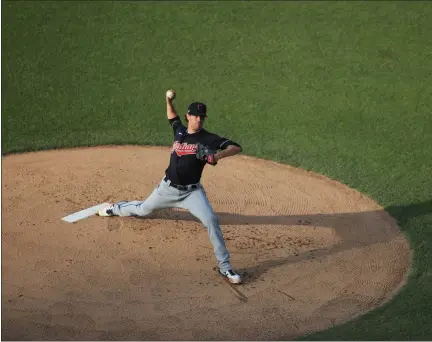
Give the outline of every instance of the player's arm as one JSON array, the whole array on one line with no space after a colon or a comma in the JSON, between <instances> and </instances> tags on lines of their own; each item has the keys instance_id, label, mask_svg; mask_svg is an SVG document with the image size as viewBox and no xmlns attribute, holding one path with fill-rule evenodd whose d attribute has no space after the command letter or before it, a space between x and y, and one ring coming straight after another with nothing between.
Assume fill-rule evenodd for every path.
<instances>
[{"instance_id":1,"label":"player's arm","mask_svg":"<svg viewBox=\"0 0 432 342\"><path fill-rule=\"evenodd\" d=\"M167 116L170 125L173 129L175 138L177 131L183 129L184 127L179 116L178 115L173 104L173 101L176 96L176 95L175 91L169 89L166 93Z\"/></svg>"},{"instance_id":2,"label":"player's arm","mask_svg":"<svg viewBox=\"0 0 432 342\"><path fill-rule=\"evenodd\" d=\"M168 120L174 119L174 118L178 117L178 115L173 104L173 101L175 97L175 92L172 90L168 90L166 93L166 98L167 114ZM174 96L172 98L168 97L169 92L173 92Z\"/></svg>"},{"instance_id":3,"label":"player's arm","mask_svg":"<svg viewBox=\"0 0 432 342\"><path fill-rule=\"evenodd\" d=\"M223 138L213 134L207 142L209 148L205 148L207 147L205 143L203 145L199 144L197 153L197 157L205 161L209 164L214 166L221 159L236 155L242 151L242 147L237 143L229 139ZM219 150L219 152L215 152Z\"/></svg>"},{"instance_id":4,"label":"player's arm","mask_svg":"<svg viewBox=\"0 0 432 342\"><path fill-rule=\"evenodd\" d=\"M242 151L242 147L240 145L236 144L230 144L224 149L220 151L215 154L215 160L217 163L220 159L225 158L236 155Z\"/></svg>"}]
</instances>

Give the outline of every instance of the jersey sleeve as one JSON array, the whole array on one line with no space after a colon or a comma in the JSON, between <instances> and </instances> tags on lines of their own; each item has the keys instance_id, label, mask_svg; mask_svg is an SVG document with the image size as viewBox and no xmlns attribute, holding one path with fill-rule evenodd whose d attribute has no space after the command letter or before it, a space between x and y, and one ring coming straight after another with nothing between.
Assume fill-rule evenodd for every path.
<instances>
[{"instance_id":1,"label":"jersey sleeve","mask_svg":"<svg viewBox=\"0 0 432 342\"><path fill-rule=\"evenodd\" d=\"M176 135L178 131L183 129L185 128L181 121L180 117L178 116L176 117L168 120L169 122L169 123L173 129L174 136Z\"/></svg>"},{"instance_id":2,"label":"jersey sleeve","mask_svg":"<svg viewBox=\"0 0 432 342\"><path fill-rule=\"evenodd\" d=\"M227 138L218 136L219 135L213 134L209 142L209 147L214 150L222 150L226 149L229 145L232 145L237 146L241 148L241 146L237 143Z\"/></svg>"}]
</instances>

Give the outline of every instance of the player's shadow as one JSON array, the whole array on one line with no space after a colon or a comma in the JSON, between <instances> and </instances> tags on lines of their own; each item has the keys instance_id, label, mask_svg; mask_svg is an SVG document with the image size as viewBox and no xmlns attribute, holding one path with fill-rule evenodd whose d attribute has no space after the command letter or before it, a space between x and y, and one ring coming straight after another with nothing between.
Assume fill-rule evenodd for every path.
<instances>
[{"instance_id":1,"label":"player's shadow","mask_svg":"<svg viewBox=\"0 0 432 342\"><path fill-rule=\"evenodd\" d=\"M248 225L252 231L255 226L265 225L292 226L303 226L317 229L321 227L332 228L342 241L337 245L305 252L281 258L265 261L240 271L247 282L255 281L269 270L293 262L299 262L313 258L317 258L351 249L390 241L401 233L395 222L403 230L407 223L414 218L432 213L432 200L423 202L408 205L392 206L386 207L385 210L368 211L355 213L320 214L302 215L283 215L269 216L245 215L222 212L215 212L218 218L223 231L225 226ZM179 211L163 210L152 214L144 219L160 219L190 221L200 222L187 211Z\"/></svg>"}]
</instances>

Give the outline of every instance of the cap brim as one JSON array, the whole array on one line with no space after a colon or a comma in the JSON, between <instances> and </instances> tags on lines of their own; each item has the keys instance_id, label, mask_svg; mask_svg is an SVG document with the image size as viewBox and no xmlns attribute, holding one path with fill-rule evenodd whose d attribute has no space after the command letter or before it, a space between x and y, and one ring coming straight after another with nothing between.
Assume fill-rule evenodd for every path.
<instances>
[{"instance_id":1,"label":"cap brim","mask_svg":"<svg viewBox=\"0 0 432 342\"><path fill-rule=\"evenodd\" d=\"M192 113L188 112L189 115L198 116L207 117L207 114L203 113Z\"/></svg>"}]
</instances>

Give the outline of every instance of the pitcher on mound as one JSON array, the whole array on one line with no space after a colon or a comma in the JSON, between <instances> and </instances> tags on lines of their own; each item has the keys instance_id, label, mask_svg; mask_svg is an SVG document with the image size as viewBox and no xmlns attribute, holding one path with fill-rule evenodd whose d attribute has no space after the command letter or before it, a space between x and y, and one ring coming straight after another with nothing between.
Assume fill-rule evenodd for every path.
<instances>
[{"instance_id":1,"label":"pitcher on mound","mask_svg":"<svg viewBox=\"0 0 432 342\"><path fill-rule=\"evenodd\" d=\"M215 166L220 159L235 155L242 151L241 145L231 140L206 131L203 127L207 114L206 104L199 102L194 102L189 105L185 118L187 122L187 128L183 125L172 103L177 93L170 89L166 93L167 116L174 133L174 141L171 153L169 166L165 171L165 176L146 200L142 201L121 201L110 205L99 210L99 216L146 216L156 210L167 208L182 208L187 210L193 215L198 218L207 229L210 241L213 246L215 256L218 263L220 273L232 283L237 284L241 283L241 278L232 268L229 255L218 220L207 197L203 187L200 181L204 167L208 164Z\"/></svg>"}]
</instances>

